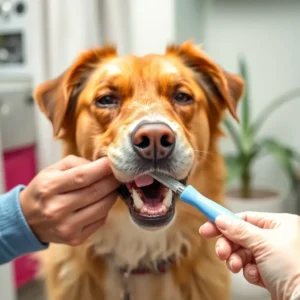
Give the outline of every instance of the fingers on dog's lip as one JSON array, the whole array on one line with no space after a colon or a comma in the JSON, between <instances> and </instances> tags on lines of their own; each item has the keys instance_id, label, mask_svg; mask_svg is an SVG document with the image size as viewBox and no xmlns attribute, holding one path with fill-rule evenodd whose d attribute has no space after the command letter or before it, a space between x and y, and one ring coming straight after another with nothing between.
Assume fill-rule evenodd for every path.
<instances>
[{"instance_id":1,"label":"fingers on dog's lip","mask_svg":"<svg viewBox=\"0 0 300 300\"><path fill-rule=\"evenodd\" d=\"M64 171L71 169L75 167L89 163L90 161L82 157L80 157L73 155L68 155L59 161L49 167L48 169Z\"/></svg>"},{"instance_id":2,"label":"fingers on dog's lip","mask_svg":"<svg viewBox=\"0 0 300 300\"><path fill-rule=\"evenodd\" d=\"M217 227L212 223L213 222L208 221L201 226L199 230L200 235L204 238L212 238L217 236L221 234Z\"/></svg>"},{"instance_id":3,"label":"fingers on dog's lip","mask_svg":"<svg viewBox=\"0 0 300 300\"><path fill-rule=\"evenodd\" d=\"M87 163L71 169L62 172L56 175L56 192L62 193L80 189L88 186L102 179L102 180L106 178L112 174L112 171L110 166L108 160L103 158L99 160Z\"/></svg>"}]
</instances>

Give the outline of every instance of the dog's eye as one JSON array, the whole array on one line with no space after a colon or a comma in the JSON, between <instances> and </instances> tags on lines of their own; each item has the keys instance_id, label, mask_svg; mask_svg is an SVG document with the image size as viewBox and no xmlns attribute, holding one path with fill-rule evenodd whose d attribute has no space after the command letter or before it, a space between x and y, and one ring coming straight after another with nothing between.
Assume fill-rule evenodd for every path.
<instances>
[{"instance_id":1,"label":"dog's eye","mask_svg":"<svg viewBox=\"0 0 300 300\"><path fill-rule=\"evenodd\" d=\"M116 106L118 103L118 99L112 95L108 95L104 96L95 100L95 103L97 107L104 107Z\"/></svg>"},{"instance_id":2,"label":"dog's eye","mask_svg":"<svg viewBox=\"0 0 300 300\"><path fill-rule=\"evenodd\" d=\"M189 95L185 93L184 93L180 92L182 93L177 93L174 98L176 102L178 102L180 104L189 104L193 102L193 98Z\"/></svg>"}]
</instances>

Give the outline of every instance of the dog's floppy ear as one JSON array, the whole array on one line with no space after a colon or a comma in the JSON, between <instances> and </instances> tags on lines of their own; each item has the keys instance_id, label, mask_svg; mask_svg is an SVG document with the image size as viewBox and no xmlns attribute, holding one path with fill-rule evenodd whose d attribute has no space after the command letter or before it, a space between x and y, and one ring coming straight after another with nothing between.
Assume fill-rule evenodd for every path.
<instances>
[{"instance_id":1,"label":"dog's floppy ear","mask_svg":"<svg viewBox=\"0 0 300 300\"><path fill-rule=\"evenodd\" d=\"M227 72L223 70L207 56L205 52L188 41L180 45L172 45L167 48L167 54L174 54L180 58L184 63L187 66L195 72L197 81L201 87L213 102L216 97L220 103L221 99L224 105L225 104L235 119L239 121L236 110L238 102L243 94L244 86L244 82L240 76ZM219 103L213 103L217 105Z\"/></svg>"},{"instance_id":2,"label":"dog's floppy ear","mask_svg":"<svg viewBox=\"0 0 300 300\"><path fill-rule=\"evenodd\" d=\"M99 64L105 58L116 56L116 49L111 46L105 46L107 47L93 49L82 53L76 60L69 69L68 69L61 75L55 79L42 83L35 89L34 94L35 101L38 103L40 109L52 123L53 127L54 136L57 137L62 127L64 119L66 115L68 107L71 101L75 101L82 90L83 89L88 78L91 73Z\"/></svg>"}]
</instances>

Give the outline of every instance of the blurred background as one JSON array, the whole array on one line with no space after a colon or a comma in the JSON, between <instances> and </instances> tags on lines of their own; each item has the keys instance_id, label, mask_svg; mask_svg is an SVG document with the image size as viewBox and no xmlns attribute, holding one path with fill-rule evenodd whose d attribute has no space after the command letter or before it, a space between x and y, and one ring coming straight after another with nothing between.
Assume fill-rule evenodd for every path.
<instances>
[{"instance_id":1,"label":"blurred background","mask_svg":"<svg viewBox=\"0 0 300 300\"><path fill-rule=\"evenodd\" d=\"M225 156L229 171L225 203L234 211L255 210L299 213L299 182L300 122L299 118L300 106L300 1L292 0L91 0L0 0L0 114L1 154L0 191L3 192L18 184L27 184L39 170L60 159L60 144L52 140L52 128L46 119L37 111L32 98L33 89L38 84L61 73L70 65L79 51L111 41L116 44L120 54L131 53L141 55L151 52L163 53L167 44L191 39L202 46L215 61L228 71L241 73L247 81L246 95L239 108L241 126L229 119L224 120L224 129L228 134L221 142L220 147ZM34 266L26 256L0 267L0 300L43 299L41 286L36 283ZM268 295L259 288L255 288L245 283L239 274L232 279L232 299L268 299Z\"/></svg>"}]
</instances>

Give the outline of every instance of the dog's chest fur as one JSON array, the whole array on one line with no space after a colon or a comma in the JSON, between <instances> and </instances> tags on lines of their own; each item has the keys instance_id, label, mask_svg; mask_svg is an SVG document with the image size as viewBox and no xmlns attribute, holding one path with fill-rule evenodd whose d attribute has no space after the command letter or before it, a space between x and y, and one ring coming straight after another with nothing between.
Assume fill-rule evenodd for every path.
<instances>
[{"instance_id":1,"label":"dog's chest fur","mask_svg":"<svg viewBox=\"0 0 300 300\"><path fill-rule=\"evenodd\" d=\"M170 259L171 257L177 261L180 259L183 247L188 250L191 247L190 242L181 232L175 232L173 224L165 230L153 231L148 231L137 227L130 219L129 214L121 213L113 209L108 218L104 227L102 228L90 239L89 244L93 247L95 255L107 257L113 264L117 268L125 268L132 269L136 268L142 264L142 265L151 267L160 261Z\"/></svg>"},{"instance_id":2,"label":"dog's chest fur","mask_svg":"<svg viewBox=\"0 0 300 300\"><path fill-rule=\"evenodd\" d=\"M123 299L123 294L128 292L130 296L130 300L139 299L149 300L154 299L156 294L162 299L172 299L176 300L179 294L171 272L166 267L166 272L162 273L136 274L130 274L128 277L121 271L125 266L129 271L142 265L154 269L159 261L165 261L172 257L178 263L182 255L182 249L190 249L191 246L189 240L180 232L176 232L171 225L169 229L157 231L147 231L140 228L133 224L128 215L116 211L112 211L106 222L105 226L90 239L89 243L94 250L94 254L100 257L105 257L105 263L106 267L103 285L105 299L112 300L119 299Z\"/></svg>"}]
</instances>

